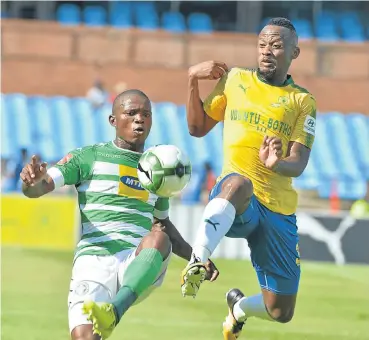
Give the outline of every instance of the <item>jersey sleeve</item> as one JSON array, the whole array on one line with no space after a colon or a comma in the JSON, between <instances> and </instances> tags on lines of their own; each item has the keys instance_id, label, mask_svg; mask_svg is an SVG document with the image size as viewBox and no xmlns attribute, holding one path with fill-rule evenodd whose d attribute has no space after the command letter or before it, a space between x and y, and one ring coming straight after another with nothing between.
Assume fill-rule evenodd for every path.
<instances>
[{"instance_id":1,"label":"jersey sleeve","mask_svg":"<svg viewBox=\"0 0 369 340\"><path fill-rule=\"evenodd\" d=\"M159 197L155 204L154 211L154 217L160 220L162 220L166 219L169 215L169 198L163 198Z\"/></svg>"},{"instance_id":2,"label":"jersey sleeve","mask_svg":"<svg viewBox=\"0 0 369 340\"><path fill-rule=\"evenodd\" d=\"M316 102L314 97L310 94L307 94L302 101L300 113L297 119L290 141L297 142L311 149L313 145L315 137L316 121Z\"/></svg>"},{"instance_id":3,"label":"jersey sleeve","mask_svg":"<svg viewBox=\"0 0 369 340\"><path fill-rule=\"evenodd\" d=\"M54 179L55 187L60 187L64 185L76 185L87 179L89 175L91 170L91 166L92 162L91 157L92 150L90 149L83 148L74 150L69 153L62 159L56 164L48 170L48 174Z\"/></svg>"},{"instance_id":4,"label":"jersey sleeve","mask_svg":"<svg viewBox=\"0 0 369 340\"><path fill-rule=\"evenodd\" d=\"M217 121L223 121L224 119L225 112L227 101L225 93L225 87L228 77L228 72L220 79L214 89L205 100L203 104L204 110L208 116Z\"/></svg>"}]
</instances>

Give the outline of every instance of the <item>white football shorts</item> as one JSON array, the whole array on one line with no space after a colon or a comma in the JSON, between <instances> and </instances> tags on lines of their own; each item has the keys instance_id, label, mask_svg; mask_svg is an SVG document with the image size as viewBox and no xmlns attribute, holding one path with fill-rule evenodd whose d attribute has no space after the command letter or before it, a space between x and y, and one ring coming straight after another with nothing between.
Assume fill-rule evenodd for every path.
<instances>
[{"instance_id":1,"label":"white football shorts","mask_svg":"<svg viewBox=\"0 0 369 340\"><path fill-rule=\"evenodd\" d=\"M135 257L136 248L132 248L111 256L105 256L87 255L77 258L73 266L68 299L68 313L70 333L76 326L92 323L87 320L87 315L82 314L82 307L85 300L91 300L97 302L110 302L115 296L120 288L126 270ZM161 269L152 286L143 293L135 303L137 304L145 299L156 288L162 285L171 256L171 253L163 263Z\"/></svg>"}]
</instances>

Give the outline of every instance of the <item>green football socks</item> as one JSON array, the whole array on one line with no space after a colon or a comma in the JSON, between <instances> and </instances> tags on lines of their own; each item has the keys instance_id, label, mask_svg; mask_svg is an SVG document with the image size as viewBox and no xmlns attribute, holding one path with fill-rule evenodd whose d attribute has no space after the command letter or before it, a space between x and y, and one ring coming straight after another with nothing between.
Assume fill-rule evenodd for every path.
<instances>
[{"instance_id":1,"label":"green football socks","mask_svg":"<svg viewBox=\"0 0 369 340\"><path fill-rule=\"evenodd\" d=\"M118 292L112 303L114 305L117 318L118 323L124 314L143 292L152 285L155 279L159 273L163 262L163 258L160 252L154 248L143 248L140 252L128 267L124 275L121 289Z\"/></svg>"}]
</instances>

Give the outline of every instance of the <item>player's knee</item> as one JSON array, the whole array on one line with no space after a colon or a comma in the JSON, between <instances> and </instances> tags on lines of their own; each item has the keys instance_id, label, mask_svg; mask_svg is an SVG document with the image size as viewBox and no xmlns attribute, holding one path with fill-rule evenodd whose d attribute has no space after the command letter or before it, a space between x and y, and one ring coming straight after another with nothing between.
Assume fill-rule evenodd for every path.
<instances>
[{"instance_id":1,"label":"player's knee","mask_svg":"<svg viewBox=\"0 0 369 340\"><path fill-rule=\"evenodd\" d=\"M72 340L97 340L101 338L96 335L97 334L94 335L92 330L92 326L90 325L82 325L75 328L74 328L71 334L71 336Z\"/></svg>"},{"instance_id":2,"label":"player's knee","mask_svg":"<svg viewBox=\"0 0 369 340\"><path fill-rule=\"evenodd\" d=\"M239 176L231 176L225 180L222 186L222 190L221 195L228 200L235 206L237 213L242 213L246 208L249 203L250 199L253 194L253 186L251 181L247 178L243 176L237 175Z\"/></svg>"},{"instance_id":3,"label":"player's knee","mask_svg":"<svg viewBox=\"0 0 369 340\"><path fill-rule=\"evenodd\" d=\"M294 309L292 308L284 308L271 306L267 306L267 309L270 316L276 321L280 323L287 323L291 321L293 317L294 313Z\"/></svg>"},{"instance_id":4,"label":"player's knee","mask_svg":"<svg viewBox=\"0 0 369 340\"><path fill-rule=\"evenodd\" d=\"M154 248L158 250L162 254L163 258L166 258L169 254L171 247L171 241L168 235L163 231L156 230L152 230L145 238L144 243L145 248Z\"/></svg>"}]
</instances>

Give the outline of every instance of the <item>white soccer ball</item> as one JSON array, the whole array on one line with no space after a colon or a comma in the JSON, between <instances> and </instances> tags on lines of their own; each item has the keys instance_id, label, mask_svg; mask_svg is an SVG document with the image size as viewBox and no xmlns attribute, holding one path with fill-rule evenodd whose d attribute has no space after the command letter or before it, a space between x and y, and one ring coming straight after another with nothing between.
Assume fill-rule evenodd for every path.
<instances>
[{"instance_id":1,"label":"white soccer ball","mask_svg":"<svg viewBox=\"0 0 369 340\"><path fill-rule=\"evenodd\" d=\"M180 149L173 145L157 145L159 146L152 147L145 151L140 158L137 171L140 182L143 187L150 192L160 197L171 197L179 194L186 186L190 180L192 170L190 160Z\"/></svg>"}]
</instances>

